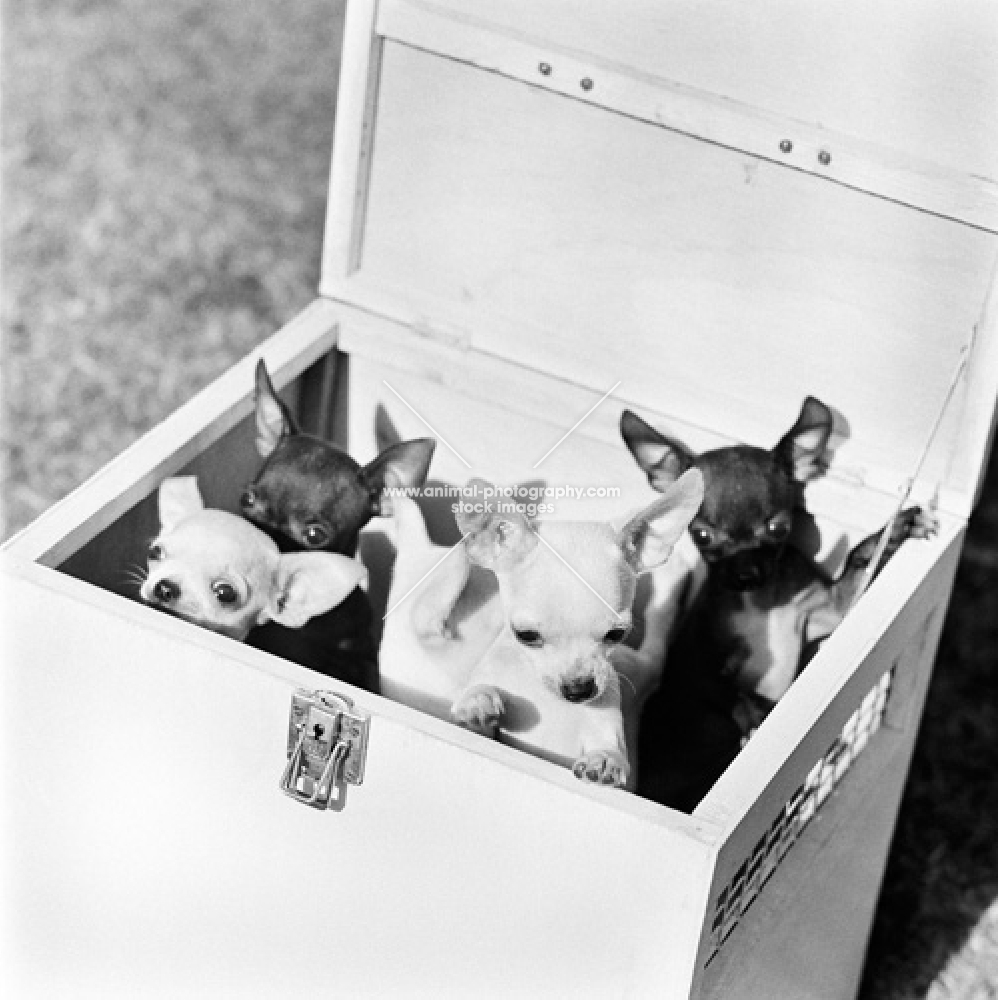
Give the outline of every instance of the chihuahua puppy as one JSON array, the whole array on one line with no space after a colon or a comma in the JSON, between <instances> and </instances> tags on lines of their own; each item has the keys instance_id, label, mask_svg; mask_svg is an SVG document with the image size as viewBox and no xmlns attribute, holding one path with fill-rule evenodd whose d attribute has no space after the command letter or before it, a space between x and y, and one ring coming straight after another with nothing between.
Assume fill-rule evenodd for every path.
<instances>
[{"instance_id":1,"label":"chihuahua puppy","mask_svg":"<svg viewBox=\"0 0 998 1000\"><path fill-rule=\"evenodd\" d=\"M299 629L310 619L335 607L367 577L365 568L355 560L342 555L319 553L280 554L277 545L264 533L239 516L220 510L205 508L194 477L177 477L165 480L157 493L161 530L148 548L148 570L140 589L140 597L149 604L234 639L244 640L254 628L272 620L289 629Z\"/></svg>"},{"instance_id":2,"label":"chihuahua puppy","mask_svg":"<svg viewBox=\"0 0 998 1000\"><path fill-rule=\"evenodd\" d=\"M701 475L693 470L674 485L665 496L617 528L606 522L531 522L522 513L498 511L496 503L484 503L485 511L457 509L463 552L455 551L414 599L408 616L416 645L436 642L439 665L437 693L454 695L449 715L459 725L567 767L581 780L620 787L631 785L631 766L619 679L609 655L628 635L638 576L665 562L702 500ZM494 572L498 590L478 614L497 634L476 662L448 660L448 645L463 635L456 610L473 566ZM489 484L477 480L478 495L488 495Z\"/></svg>"},{"instance_id":3,"label":"chihuahua puppy","mask_svg":"<svg viewBox=\"0 0 998 1000\"><path fill-rule=\"evenodd\" d=\"M641 757L646 795L685 809L693 807L788 688L822 640L834 630L851 606L882 533L872 534L851 551L838 578L833 579L796 547L790 536L803 511L803 487L826 471L826 448L834 425L831 411L819 399L807 397L796 421L771 451L740 444L695 455L682 444L663 435L631 411L623 412L619 426L625 443L655 489L664 490L687 469L698 468L704 475L704 501L688 531L706 566L706 580L670 652L661 688L647 702L641 721ZM909 537L926 537L934 524L918 507L904 510L891 526L884 561ZM678 782L663 779L663 770L684 771L688 777Z\"/></svg>"},{"instance_id":4,"label":"chihuahua puppy","mask_svg":"<svg viewBox=\"0 0 998 1000\"><path fill-rule=\"evenodd\" d=\"M434 439L419 439L391 445L363 468L343 450L319 438L301 432L287 407L275 392L264 362L260 359L256 371L255 396L256 448L264 462L241 496L242 514L270 535L282 551L321 551L351 556L356 554L359 533L373 516L390 513L390 501L384 490L396 487L420 487L425 480L435 445ZM249 641L259 648L307 664L324 673L376 692L379 688L377 660L371 608L366 592L359 587L331 612L311 621L306 628L290 632L273 623L256 630Z\"/></svg>"}]
</instances>

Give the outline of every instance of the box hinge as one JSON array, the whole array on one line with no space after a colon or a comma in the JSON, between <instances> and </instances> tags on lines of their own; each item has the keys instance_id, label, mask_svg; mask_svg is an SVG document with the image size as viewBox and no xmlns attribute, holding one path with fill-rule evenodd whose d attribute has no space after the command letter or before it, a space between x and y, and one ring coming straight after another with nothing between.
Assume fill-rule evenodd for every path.
<instances>
[{"instance_id":1,"label":"box hinge","mask_svg":"<svg viewBox=\"0 0 998 1000\"><path fill-rule=\"evenodd\" d=\"M293 695L289 719L288 762L281 780L281 789L291 797L314 808L340 811L345 805L347 784L360 785L363 781L368 739L369 716L355 709L350 698L328 691L311 691L300 689Z\"/></svg>"}]
</instances>

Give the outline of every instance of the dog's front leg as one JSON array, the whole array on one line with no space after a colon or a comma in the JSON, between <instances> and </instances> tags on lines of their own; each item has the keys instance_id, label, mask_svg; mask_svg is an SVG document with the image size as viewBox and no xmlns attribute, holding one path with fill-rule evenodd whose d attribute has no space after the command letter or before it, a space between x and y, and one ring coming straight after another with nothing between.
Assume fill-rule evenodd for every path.
<instances>
[{"instance_id":1,"label":"dog's front leg","mask_svg":"<svg viewBox=\"0 0 998 1000\"><path fill-rule=\"evenodd\" d=\"M618 704L590 708L590 720L583 734L582 749L572 766L573 773L581 780L621 788L632 788L631 770L626 746L623 719Z\"/></svg>"},{"instance_id":2,"label":"dog's front leg","mask_svg":"<svg viewBox=\"0 0 998 1000\"><path fill-rule=\"evenodd\" d=\"M835 607L843 615L854 603L884 531L891 531L880 562L876 568L875 577L908 538L929 538L938 531L938 520L933 512L916 506L901 510L892 523L860 542L849 554L841 575L832 586Z\"/></svg>"},{"instance_id":3,"label":"dog's front leg","mask_svg":"<svg viewBox=\"0 0 998 1000\"><path fill-rule=\"evenodd\" d=\"M412 610L412 624L418 639L454 638L450 617L468 581L470 565L465 547L460 544L452 554L441 548L442 555L433 574L414 599Z\"/></svg>"}]
</instances>

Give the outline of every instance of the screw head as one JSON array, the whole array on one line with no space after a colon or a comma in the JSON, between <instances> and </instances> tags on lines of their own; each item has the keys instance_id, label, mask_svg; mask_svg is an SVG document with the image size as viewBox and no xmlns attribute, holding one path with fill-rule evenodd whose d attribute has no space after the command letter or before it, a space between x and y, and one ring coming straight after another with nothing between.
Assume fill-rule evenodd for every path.
<instances>
[{"instance_id":1,"label":"screw head","mask_svg":"<svg viewBox=\"0 0 998 1000\"><path fill-rule=\"evenodd\" d=\"M580 81L580 85L583 90L588 92L593 89L594 83L592 79L587 77L588 78L584 78Z\"/></svg>"},{"instance_id":2,"label":"screw head","mask_svg":"<svg viewBox=\"0 0 998 1000\"><path fill-rule=\"evenodd\" d=\"M550 64L545 62L539 63L538 69L541 74L547 76L551 74L552 68Z\"/></svg>"},{"instance_id":3,"label":"screw head","mask_svg":"<svg viewBox=\"0 0 998 1000\"><path fill-rule=\"evenodd\" d=\"M782 152L786 154L790 153L793 149L793 145L792 141L788 139L785 139L780 142L779 147Z\"/></svg>"},{"instance_id":4,"label":"screw head","mask_svg":"<svg viewBox=\"0 0 998 1000\"><path fill-rule=\"evenodd\" d=\"M828 165L831 161L831 154L826 150L821 150L818 154L818 158L819 162L823 165Z\"/></svg>"}]
</instances>

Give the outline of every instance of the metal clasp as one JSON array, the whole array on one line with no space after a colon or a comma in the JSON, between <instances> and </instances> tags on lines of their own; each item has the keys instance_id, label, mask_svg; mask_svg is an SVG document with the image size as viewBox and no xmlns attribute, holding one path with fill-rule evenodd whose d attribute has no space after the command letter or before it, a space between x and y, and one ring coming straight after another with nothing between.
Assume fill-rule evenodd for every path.
<instances>
[{"instance_id":1,"label":"metal clasp","mask_svg":"<svg viewBox=\"0 0 998 1000\"><path fill-rule=\"evenodd\" d=\"M288 762L281 779L281 788L286 794L314 808L340 811L345 805L347 784L360 785L363 781L368 737L369 717L355 709L350 698L328 691L310 691L299 688L293 696L289 719Z\"/></svg>"}]
</instances>

